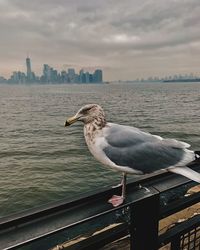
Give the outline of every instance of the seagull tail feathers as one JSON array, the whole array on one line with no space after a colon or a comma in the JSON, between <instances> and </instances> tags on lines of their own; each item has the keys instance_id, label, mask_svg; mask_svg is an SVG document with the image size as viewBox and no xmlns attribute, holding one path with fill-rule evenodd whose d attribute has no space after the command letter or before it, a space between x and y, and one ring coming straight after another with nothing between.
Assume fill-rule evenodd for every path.
<instances>
[{"instance_id":1,"label":"seagull tail feathers","mask_svg":"<svg viewBox=\"0 0 200 250\"><path fill-rule=\"evenodd\" d=\"M196 182L200 183L200 173L197 172L188 167L185 166L181 167L176 166L178 167L173 167L168 169L168 171L184 176ZM198 158L199 162L200 162L200 161Z\"/></svg>"}]
</instances>

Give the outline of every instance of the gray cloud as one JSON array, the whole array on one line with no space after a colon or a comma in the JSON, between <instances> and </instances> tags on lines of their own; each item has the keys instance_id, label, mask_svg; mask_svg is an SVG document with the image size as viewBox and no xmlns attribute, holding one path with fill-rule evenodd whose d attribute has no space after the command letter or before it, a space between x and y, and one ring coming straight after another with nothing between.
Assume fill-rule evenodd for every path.
<instances>
[{"instance_id":1,"label":"gray cloud","mask_svg":"<svg viewBox=\"0 0 200 250\"><path fill-rule=\"evenodd\" d=\"M67 65L73 65L78 69L82 67L90 68L96 65L104 69L106 79L132 79L138 77L152 75L162 75L178 73L186 73L191 72L198 73L200 62L199 56L200 48L200 31L199 33L200 21L199 17L200 9L200 5L199 0L150 0L146 1L132 0L89 0L85 1L79 0L48 0L42 1L36 0L32 1L22 0L1 0L0 5L0 30L1 38L0 53L1 57L0 68L0 75L9 73L15 69L24 70L24 59L27 53L31 55L34 70L41 74L42 63L47 63L59 69L63 68Z\"/></svg>"}]
</instances>

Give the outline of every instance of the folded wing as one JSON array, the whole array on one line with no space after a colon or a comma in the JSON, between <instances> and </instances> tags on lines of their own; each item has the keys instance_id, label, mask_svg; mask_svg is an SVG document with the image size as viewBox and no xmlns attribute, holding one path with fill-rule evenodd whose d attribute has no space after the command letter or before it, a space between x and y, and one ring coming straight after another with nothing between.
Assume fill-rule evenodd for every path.
<instances>
[{"instance_id":1,"label":"folded wing","mask_svg":"<svg viewBox=\"0 0 200 250\"><path fill-rule=\"evenodd\" d=\"M125 166L137 170L142 171L144 174L153 172L161 169L165 169L169 167L176 166L180 164L185 165L193 160L194 160L194 153L186 148L190 147L190 145L184 142L179 141L172 139L163 139L162 137L146 133L136 128L132 127L119 125L110 123L109 126L104 129L105 138L107 142L102 149L108 158L118 166Z\"/></svg>"}]
</instances>

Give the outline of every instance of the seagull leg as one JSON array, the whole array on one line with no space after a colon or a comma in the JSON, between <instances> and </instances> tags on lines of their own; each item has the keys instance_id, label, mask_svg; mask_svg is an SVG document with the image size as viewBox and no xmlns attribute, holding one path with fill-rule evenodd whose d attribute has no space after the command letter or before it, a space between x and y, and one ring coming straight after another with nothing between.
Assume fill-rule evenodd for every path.
<instances>
[{"instance_id":1,"label":"seagull leg","mask_svg":"<svg viewBox=\"0 0 200 250\"><path fill-rule=\"evenodd\" d=\"M126 173L123 173L122 184L121 182L122 188L122 192L121 196L114 195L107 201L110 203L115 207L119 206L119 205L123 204L124 200L125 200L126 190Z\"/></svg>"}]
</instances>

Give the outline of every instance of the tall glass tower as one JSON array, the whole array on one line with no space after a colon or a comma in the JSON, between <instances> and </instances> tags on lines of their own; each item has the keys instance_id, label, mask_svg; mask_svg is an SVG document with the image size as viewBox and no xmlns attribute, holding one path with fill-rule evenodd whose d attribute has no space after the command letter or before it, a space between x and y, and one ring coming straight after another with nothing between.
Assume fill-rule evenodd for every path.
<instances>
[{"instance_id":1,"label":"tall glass tower","mask_svg":"<svg viewBox=\"0 0 200 250\"><path fill-rule=\"evenodd\" d=\"M32 76L31 65L31 61L29 57L26 58L27 73L27 80L29 83L32 79L31 80Z\"/></svg>"}]
</instances>

